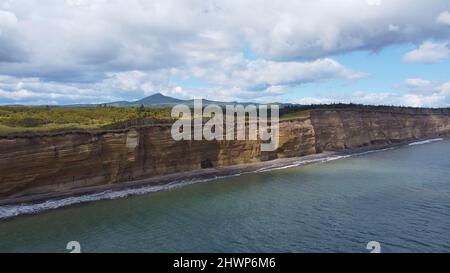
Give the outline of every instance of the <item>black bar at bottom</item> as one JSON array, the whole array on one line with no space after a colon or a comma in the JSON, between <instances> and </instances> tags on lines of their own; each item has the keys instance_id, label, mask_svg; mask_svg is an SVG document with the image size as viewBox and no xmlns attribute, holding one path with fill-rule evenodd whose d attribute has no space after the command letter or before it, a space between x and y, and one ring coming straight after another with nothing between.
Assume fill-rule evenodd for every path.
<instances>
[{"instance_id":1,"label":"black bar at bottom","mask_svg":"<svg viewBox=\"0 0 450 273\"><path fill-rule=\"evenodd\" d=\"M446 262L449 255L435 254L293 254L289 253L283 254L278 253L274 254L194 254L189 254L0 254L0 260L5 268L9 262L16 270L32 265L36 269L40 268L47 270L56 269L58 273L62 269L69 268L78 272L91 272L97 268L104 272L106 267L111 268L115 271L134 272L237 272L299 272L313 270L313 271L351 269L363 270L367 269L384 271L387 264L398 263L403 269L410 268L416 268L424 264L423 258L433 259L432 264L437 265L439 261ZM428 266L431 263L427 261Z\"/></svg>"}]
</instances>

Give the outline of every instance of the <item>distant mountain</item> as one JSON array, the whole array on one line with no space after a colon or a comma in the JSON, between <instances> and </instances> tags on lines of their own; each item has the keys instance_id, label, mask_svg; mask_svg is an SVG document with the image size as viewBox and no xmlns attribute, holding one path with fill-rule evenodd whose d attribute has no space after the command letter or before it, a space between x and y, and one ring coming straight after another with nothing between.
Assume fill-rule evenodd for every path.
<instances>
[{"instance_id":1,"label":"distant mountain","mask_svg":"<svg viewBox=\"0 0 450 273\"><path fill-rule=\"evenodd\" d=\"M166 96L160 93L156 93L158 94L155 94L137 101L134 103L147 105L168 104L172 104L176 103L177 104L183 102L183 100L177 99L172 97Z\"/></svg>"},{"instance_id":2,"label":"distant mountain","mask_svg":"<svg viewBox=\"0 0 450 273\"><path fill-rule=\"evenodd\" d=\"M109 106L124 107L133 107L143 105L148 107L155 106L167 106L179 104L185 102L182 100L178 99L163 95L164 94L158 93L144 98L140 100L131 102L127 101L121 101L109 103L105 104Z\"/></svg>"},{"instance_id":3,"label":"distant mountain","mask_svg":"<svg viewBox=\"0 0 450 273\"><path fill-rule=\"evenodd\" d=\"M93 104L81 104L59 105L53 105L49 106L45 105L33 106L36 107L42 107L65 108L90 108L100 106L123 107L139 107L142 105L146 107L160 108L165 107L172 107L176 105L181 104L187 105L190 107L194 107L194 99L186 100L179 99L164 95L160 93L157 93L152 95L136 101L119 101L107 103ZM227 102L210 100L202 99L202 105L205 106L213 104L221 106L232 105L240 104L246 106L252 104L257 105L260 103L250 102ZM294 104L286 103L280 103L277 102L269 104L279 105L281 109L282 108ZM26 105L5 105L11 107L29 107Z\"/></svg>"},{"instance_id":4,"label":"distant mountain","mask_svg":"<svg viewBox=\"0 0 450 273\"><path fill-rule=\"evenodd\" d=\"M114 107L139 107L142 105L146 107L172 107L178 104L183 104L187 105L191 107L194 105L194 100L185 100L179 99L164 95L160 93L157 93L152 95L136 101L118 101L109 103L93 104L75 104L69 105L51 106L56 107L68 108L72 107L79 108L88 108L95 107L101 105L109 106ZM203 99L202 102L203 106L213 104L221 106L230 105L240 104L245 106L251 104L259 105L258 103L250 102L230 102L216 101ZM281 108L285 106L292 105L288 103L286 104L280 103L270 103L279 105Z\"/></svg>"},{"instance_id":5,"label":"distant mountain","mask_svg":"<svg viewBox=\"0 0 450 273\"><path fill-rule=\"evenodd\" d=\"M146 97L140 100L130 102L128 101L121 101L103 104L104 105L118 107L138 107L142 105L146 107L166 107L173 106L179 104L185 104L191 106L194 104L194 100L186 100L178 99L168 96L159 93ZM215 104L220 105L238 104L238 102L226 102L207 100L203 99L202 102L203 105ZM240 103L244 105L252 104L253 103Z\"/></svg>"}]
</instances>

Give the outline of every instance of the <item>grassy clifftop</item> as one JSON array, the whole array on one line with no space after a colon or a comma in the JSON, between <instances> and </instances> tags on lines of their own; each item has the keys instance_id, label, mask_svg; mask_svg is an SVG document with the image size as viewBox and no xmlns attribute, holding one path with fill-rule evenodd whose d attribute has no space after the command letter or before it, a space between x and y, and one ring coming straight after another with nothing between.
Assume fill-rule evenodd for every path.
<instances>
[{"instance_id":1,"label":"grassy clifftop","mask_svg":"<svg viewBox=\"0 0 450 273\"><path fill-rule=\"evenodd\" d=\"M170 118L170 108L129 108L107 107L77 108L32 107L0 107L0 134L6 134L26 132L48 132L70 130L83 130L102 129L102 128L127 121L141 119L149 119L155 122L160 122Z\"/></svg>"},{"instance_id":2,"label":"grassy clifftop","mask_svg":"<svg viewBox=\"0 0 450 273\"><path fill-rule=\"evenodd\" d=\"M25 107L10 107L4 106L0 108L0 135L5 135L35 132L54 132L76 130L97 130L120 129L137 126L164 123L169 123L173 121L170 115L171 111L171 107L113 107L109 106L87 107ZM413 114L450 114L450 108L444 108L437 109L425 108L398 107L386 106L373 106L350 104L333 104L329 105L282 105L280 111L280 120L286 120L304 118L309 118L311 110L317 110L340 109L367 111L398 112Z\"/></svg>"}]
</instances>

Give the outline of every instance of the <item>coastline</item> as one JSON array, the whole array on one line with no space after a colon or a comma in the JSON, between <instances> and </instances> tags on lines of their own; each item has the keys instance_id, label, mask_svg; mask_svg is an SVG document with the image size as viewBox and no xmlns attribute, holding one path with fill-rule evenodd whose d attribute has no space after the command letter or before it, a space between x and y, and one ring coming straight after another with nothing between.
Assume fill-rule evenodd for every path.
<instances>
[{"instance_id":1,"label":"coastline","mask_svg":"<svg viewBox=\"0 0 450 273\"><path fill-rule=\"evenodd\" d=\"M104 185L79 189L58 193L42 194L17 198L5 199L0 201L0 221L22 215L33 214L48 210L90 202L123 198L176 188L202 182L206 182L223 178L248 174L251 173L263 172L331 161L335 160L364 154L389 150L412 144L424 144L435 141L448 139L449 138L430 138L410 140L387 145L374 145L358 148L348 149L336 151L331 151L299 157L285 158L248 164L236 165L214 169L203 169L161 176L113 185Z\"/></svg>"}]
</instances>

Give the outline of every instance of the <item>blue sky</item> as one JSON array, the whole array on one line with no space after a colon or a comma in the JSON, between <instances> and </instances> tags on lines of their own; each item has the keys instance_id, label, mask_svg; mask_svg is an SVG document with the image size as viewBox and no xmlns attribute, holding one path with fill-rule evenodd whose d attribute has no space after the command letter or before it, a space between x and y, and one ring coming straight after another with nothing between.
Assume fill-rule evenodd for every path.
<instances>
[{"instance_id":1,"label":"blue sky","mask_svg":"<svg viewBox=\"0 0 450 273\"><path fill-rule=\"evenodd\" d=\"M405 79L426 79L432 82L443 83L450 79L450 62L449 58L440 60L435 63L408 63L402 60L402 57L416 48L415 44L407 43L392 45L377 51L373 51L361 50L337 55L332 57L337 61L347 67L367 73L368 75L359 79L350 81L340 80L327 80L303 84L289 87L284 94L280 97L280 101L300 102L304 101L308 104L308 98L315 98L319 103L322 98L325 103L332 102L358 102L358 96L354 93L363 92L367 92L373 94L379 93L384 94L388 92L400 95L406 94L409 90L405 83ZM214 85L202 80L198 78L190 78L185 80L179 79L175 79L174 83L188 89L195 89L212 88ZM250 49L246 46L242 53L245 59L250 60L254 60L258 59L257 55ZM386 101L385 104L400 104L393 101ZM437 105L448 107L450 104L445 103ZM372 103L363 99L362 103ZM310 102L315 103L315 99Z\"/></svg>"},{"instance_id":2,"label":"blue sky","mask_svg":"<svg viewBox=\"0 0 450 273\"><path fill-rule=\"evenodd\" d=\"M47 104L98 103L120 100L135 100L158 92L179 98L202 98L226 101L238 101L312 103L353 102L357 103L439 107L450 107L450 2L446 0L420 1L396 0L289 0L278 2L263 0L258 1L220 0L148 0L60 0L2 0L0 4L0 104Z\"/></svg>"},{"instance_id":3,"label":"blue sky","mask_svg":"<svg viewBox=\"0 0 450 273\"><path fill-rule=\"evenodd\" d=\"M448 59L439 61L438 63L406 63L402 60L402 56L415 49L415 45L406 43L386 47L378 52L364 51L358 51L342 54L334 58L344 65L359 71L367 72L368 76L351 82L333 80L328 82L312 83L294 87L287 93L283 96L287 100L291 99L297 100L303 97L322 97L326 98L333 94L338 101L340 96L343 101L352 98L352 94L356 92L363 91L374 93L383 93L390 92L403 94L409 90L405 85L405 79L425 79L438 82L445 82L449 80L450 76L450 62Z\"/></svg>"}]
</instances>

